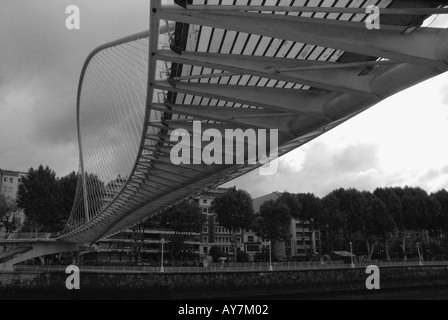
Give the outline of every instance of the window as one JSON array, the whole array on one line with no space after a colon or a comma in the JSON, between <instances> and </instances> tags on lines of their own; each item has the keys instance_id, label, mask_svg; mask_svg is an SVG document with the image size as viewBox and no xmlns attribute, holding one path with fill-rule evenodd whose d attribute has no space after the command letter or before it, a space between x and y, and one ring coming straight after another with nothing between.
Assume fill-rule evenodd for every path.
<instances>
[{"instance_id":1,"label":"window","mask_svg":"<svg viewBox=\"0 0 448 320\"><path fill-rule=\"evenodd\" d=\"M208 227L203 227L202 232L204 233L208 233L209 231L208 232Z\"/></svg>"},{"instance_id":2,"label":"window","mask_svg":"<svg viewBox=\"0 0 448 320\"><path fill-rule=\"evenodd\" d=\"M207 204L209 202L207 200L203 200L203 204Z\"/></svg>"},{"instance_id":3,"label":"window","mask_svg":"<svg viewBox=\"0 0 448 320\"><path fill-rule=\"evenodd\" d=\"M241 244L241 238L238 237L237 239L237 243L240 244Z\"/></svg>"},{"instance_id":4,"label":"window","mask_svg":"<svg viewBox=\"0 0 448 320\"><path fill-rule=\"evenodd\" d=\"M236 232L237 234L241 234L242 232L241 228L237 229Z\"/></svg>"},{"instance_id":5,"label":"window","mask_svg":"<svg viewBox=\"0 0 448 320\"><path fill-rule=\"evenodd\" d=\"M260 250L259 246L255 245L248 245L247 247L247 251L250 252L259 252Z\"/></svg>"},{"instance_id":6,"label":"window","mask_svg":"<svg viewBox=\"0 0 448 320\"><path fill-rule=\"evenodd\" d=\"M255 242L254 236L248 236L248 242Z\"/></svg>"},{"instance_id":7,"label":"window","mask_svg":"<svg viewBox=\"0 0 448 320\"><path fill-rule=\"evenodd\" d=\"M207 254L208 252L208 247L204 247L203 250L204 254Z\"/></svg>"},{"instance_id":8,"label":"window","mask_svg":"<svg viewBox=\"0 0 448 320\"><path fill-rule=\"evenodd\" d=\"M10 183L14 183L14 178L10 178Z\"/></svg>"},{"instance_id":9,"label":"window","mask_svg":"<svg viewBox=\"0 0 448 320\"><path fill-rule=\"evenodd\" d=\"M203 242L204 244L208 244L208 237L203 237Z\"/></svg>"}]
</instances>

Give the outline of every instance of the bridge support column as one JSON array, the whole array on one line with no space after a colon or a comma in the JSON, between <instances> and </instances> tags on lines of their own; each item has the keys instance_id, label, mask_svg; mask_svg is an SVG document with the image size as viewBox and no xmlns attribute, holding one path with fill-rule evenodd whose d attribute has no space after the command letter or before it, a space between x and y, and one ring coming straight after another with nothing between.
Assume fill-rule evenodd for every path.
<instances>
[{"instance_id":1,"label":"bridge support column","mask_svg":"<svg viewBox=\"0 0 448 320\"><path fill-rule=\"evenodd\" d=\"M23 245L18 245L12 248L8 251L2 254L3 257L0 258L0 272L10 272L14 271L14 265L18 264L22 262L36 258L55 254L73 252L79 251L79 244L69 243L39 243Z\"/></svg>"}]
</instances>

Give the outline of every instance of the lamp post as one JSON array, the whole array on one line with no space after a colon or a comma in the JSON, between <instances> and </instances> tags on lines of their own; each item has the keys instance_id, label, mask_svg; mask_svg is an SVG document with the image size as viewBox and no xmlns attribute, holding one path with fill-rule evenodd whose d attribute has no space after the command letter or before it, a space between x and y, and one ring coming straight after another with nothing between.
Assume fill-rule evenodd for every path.
<instances>
[{"instance_id":1,"label":"lamp post","mask_svg":"<svg viewBox=\"0 0 448 320\"><path fill-rule=\"evenodd\" d=\"M353 244L351 241L350 243L351 259L351 267L354 268L355 268L354 260L353 255Z\"/></svg>"},{"instance_id":2,"label":"lamp post","mask_svg":"<svg viewBox=\"0 0 448 320\"><path fill-rule=\"evenodd\" d=\"M420 242L417 242L417 248L419 259L419 265L422 266L423 266L423 263L421 253L420 246Z\"/></svg>"},{"instance_id":3,"label":"lamp post","mask_svg":"<svg viewBox=\"0 0 448 320\"><path fill-rule=\"evenodd\" d=\"M161 263L161 267L160 272L163 273L165 272L164 267L164 246L165 240L163 239L161 240L162 248Z\"/></svg>"},{"instance_id":4,"label":"lamp post","mask_svg":"<svg viewBox=\"0 0 448 320\"><path fill-rule=\"evenodd\" d=\"M275 270L273 270L272 261L272 243L273 242L269 241L269 259L270 263L269 267L269 271L271 271L271 272Z\"/></svg>"}]
</instances>

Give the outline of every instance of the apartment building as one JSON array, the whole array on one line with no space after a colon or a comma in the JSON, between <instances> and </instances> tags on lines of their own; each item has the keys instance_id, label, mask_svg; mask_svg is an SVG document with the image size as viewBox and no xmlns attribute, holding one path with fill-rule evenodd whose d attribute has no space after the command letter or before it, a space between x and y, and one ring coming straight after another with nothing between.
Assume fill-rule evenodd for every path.
<instances>
[{"instance_id":1,"label":"apartment building","mask_svg":"<svg viewBox=\"0 0 448 320\"><path fill-rule=\"evenodd\" d=\"M16 171L8 171L0 169L0 195L7 197L5 198L10 198L14 200L17 198L17 194L19 186L22 181L23 177L27 176L27 173Z\"/></svg>"},{"instance_id":2,"label":"apartment building","mask_svg":"<svg viewBox=\"0 0 448 320\"><path fill-rule=\"evenodd\" d=\"M0 195L15 201L17 197L17 193L22 180L28 173L17 171L12 171L4 170L0 169ZM19 210L13 217L19 225L23 225L25 221L25 215L23 210Z\"/></svg>"},{"instance_id":3,"label":"apartment building","mask_svg":"<svg viewBox=\"0 0 448 320\"><path fill-rule=\"evenodd\" d=\"M320 252L321 242L321 234L319 230L311 230L309 224L309 223L293 219L290 226L290 240L288 243L282 242L277 242L273 248L273 252L281 259L286 259L289 255L292 259L301 260L307 259L310 254L315 254ZM262 204L271 200L278 200L281 196L283 194L279 192L275 192L270 194L254 199L254 210L256 214L259 214Z\"/></svg>"},{"instance_id":4,"label":"apartment building","mask_svg":"<svg viewBox=\"0 0 448 320\"><path fill-rule=\"evenodd\" d=\"M197 202L202 212L207 218L202 230L201 237L202 242L200 252L203 255L207 255L213 247L218 247L224 254L233 254L232 235L231 231L219 224L216 213L211 210L212 201L220 194L224 193L228 190L223 188L219 188L217 189L212 189L207 191L200 196L196 197L195 201ZM241 229L236 231L237 250L245 251L244 236L244 230Z\"/></svg>"}]
</instances>

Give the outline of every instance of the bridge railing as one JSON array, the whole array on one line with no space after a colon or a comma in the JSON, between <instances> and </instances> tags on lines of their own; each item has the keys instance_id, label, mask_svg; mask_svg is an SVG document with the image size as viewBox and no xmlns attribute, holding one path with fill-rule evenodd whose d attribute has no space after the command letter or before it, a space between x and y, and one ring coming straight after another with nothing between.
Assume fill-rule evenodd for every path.
<instances>
[{"instance_id":1,"label":"bridge railing","mask_svg":"<svg viewBox=\"0 0 448 320\"><path fill-rule=\"evenodd\" d=\"M252 265L248 264L243 264L232 266L219 266L215 265L208 267L164 267L164 273L211 273L250 272L270 272L270 265L265 263L253 263ZM298 271L321 270L350 269L353 267L349 264L334 263L310 263L305 262L301 263L272 263L272 271ZM80 266L81 273L161 273L161 267L144 267L110 266ZM364 269L374 264L380 268L408 267L439 266L444 266L448 267L448 261L433 261L429 262L388 262L368 263L356 264L355 269ZM65 273L66 266L35 266L21 265L14 268L18 272L34 272L57 273Z\"/></svg>"},{"instance_id":2,"label":"bridge railing","mask_svg":"<svg viewBox=\"0 0 448 320\"><path fill-rule=\"evenodd\" d=\"M4 233L0 233L0 239L9 240L24 240L43 239L49 239L54 235L50 233L16 233L10 234L6 239L6 234Z\"/></svg>"}]
</instances>

